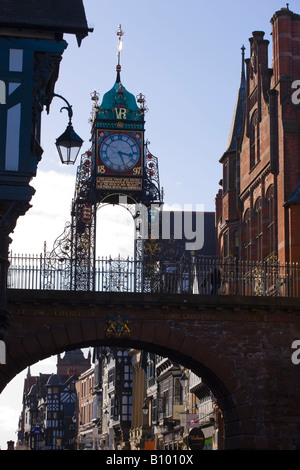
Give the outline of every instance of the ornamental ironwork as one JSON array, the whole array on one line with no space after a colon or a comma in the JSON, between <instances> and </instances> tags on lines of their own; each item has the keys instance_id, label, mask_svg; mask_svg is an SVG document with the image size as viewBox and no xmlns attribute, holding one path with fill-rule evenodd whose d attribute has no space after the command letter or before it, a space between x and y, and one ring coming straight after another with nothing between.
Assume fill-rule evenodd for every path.
<instances>
[{"instance_id":1,"label":"ornamental ironwork","mask_svg":"<svg viewBox=\"0 0 300 470\"><path fill-rule=\"evenodd\" d=\"M245 262L230 260L220 260L216 258L193 258L174 260L152 260L148 258L138 261L134 259L118 259L103 258L95 260L94 271L94 290L105 292L142 292L205 295L280 296L291 297L298 297L300 293L300 269L298 263L289 263L282 265L277 262L271 263ZM10 254L9 260L10 264L8 272L8 287L12 289L41 289L66 290L70 289L70 271L72 263L68 256L52 257L46 253L36 256Z\"/></svg>"}]
</instances>

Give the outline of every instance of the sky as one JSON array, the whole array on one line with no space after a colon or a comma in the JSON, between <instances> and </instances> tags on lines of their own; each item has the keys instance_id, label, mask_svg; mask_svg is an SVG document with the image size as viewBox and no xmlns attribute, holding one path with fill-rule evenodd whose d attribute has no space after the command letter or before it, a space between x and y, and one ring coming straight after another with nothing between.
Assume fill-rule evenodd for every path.
<instances>
[{"instance_id":1,"label":"sky","mask_svg":"<svg viewBox=\"0 0 300 470\"><path fill-rule=\"evenodd\" d=\"M124 32L121 59L121 80L126 89L136 96L141 92L145 95L148 109L146 116L145 136L149 142L149 149L159 160L160 184L164 189L166 207L182 207L189 205L203 204L205 211L215 211L215 196L220 188L219 181L222 177L222 168L219 162L226 148L240 81L241 67L241 46L245 46L245 58L249 57L249 39L254 31L264 31L269 42L269 67L272 56L271 18L276 10L286 7L286 3L278 0L254 0L250 3L236 0L213 0L209 2L201 0L116 0L112 1L84 0L88 25L95 29L83 41L80 49L73 35L65 35L68 46L63 55L55 93L62 95L72 104L74 129L84 141L82 152L90 149L90 120L92 109L91 95L95 90L101 97L115 84L118 40L116 33L120 23ZM48 115L44 111L42 119L42 146L45 151L32 184L36 192L31 202L32 207L26 215L20 218L12 236L11 252L37 254L51 249L54 241L63 231L65 223L70 220L70 206L74 192L78 160L75 166L64 166L60 163L54 141L65 129L68 117L66 111L59 112L64 103L58 98L54 98ZM101 256L132 254L132 226L125 209L105 207L99 211L97 231L97 254ZM0 448L6 449L8 440L16 440L16 431L21 410L23 384L26 371L22 371L6 388L0 396ZM57 358L53 357L30 367L32 375L55 372ZM289 3L289 9L299 14L296 0Z\"/></svg>"}]
</instances>

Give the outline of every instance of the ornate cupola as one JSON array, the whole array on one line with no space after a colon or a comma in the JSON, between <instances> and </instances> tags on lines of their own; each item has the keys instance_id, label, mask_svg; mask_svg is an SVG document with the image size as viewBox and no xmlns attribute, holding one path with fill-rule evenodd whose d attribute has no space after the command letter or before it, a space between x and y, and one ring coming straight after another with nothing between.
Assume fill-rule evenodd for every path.
<instances>
[{"instance_id":1,"label":"ornate cupola","mask_svg":"<svg viewBox=\"0 0 300 470\"><path fill-rule=\"evenodd\" d=\"M141 94L136 97L125 88L121 81L121 74L120 55L122 48L122 37L124 33L120 24L117 34L119 39L118 44L118 61L116 69L116 81L112 88L104 94L100 105L95 109L92 129L94 145L94 165L96 176L96 187L98 203L103 201L117 203L120 195L125 195L133 202L142 202L145 161L144 127L145 99Z\"/></svg>"},{"instance_id":2,"label":"ornate cupola","mask_svg":"<svg viewBox=\"0 0 300 470\"><path fill-rule=\"evenodd\" d=\"M143 211L145 206L148 210L152 204L162 204L159 182L158 159L148 151L148 144L144 138L144 117L147 109L144 95L140 93L136 97L125 88L121 80L121 71L120 58L123 32L120 25L117 32L118 40L118 61L116 69L116 79L112 88L104 94L100 104L99 95L95 90L91 95L93 106L91 124L91 148L81 155L81 161L77 171L76 185L71 212L72 220L71 224L67 224L64 232L55 242L51 256L60 257L60 253L68 254L70 265L70 285L72 290L86 290L95 289L96 237L96 218L99 207L104 204L118 204L125 205L133 217L136 229L135 248L135 259L139 259L143 256L144 246L140 220L147 211ZM144 225L148 226L148 217Z\"/></svg>"}]
</instances>

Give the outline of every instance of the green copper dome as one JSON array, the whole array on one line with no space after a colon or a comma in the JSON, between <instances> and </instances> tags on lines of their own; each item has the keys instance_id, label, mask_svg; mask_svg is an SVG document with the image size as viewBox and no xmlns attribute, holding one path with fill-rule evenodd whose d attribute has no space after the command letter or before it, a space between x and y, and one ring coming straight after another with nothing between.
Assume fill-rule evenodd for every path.
<instances>
[{"instance_id":1,"label":"green copper dome","mask_svg":"<svg viewBox=\"0 0 300 470\"><path fill-rule=\"evenodd\" d=\"M138 105L135 97L132 93L128 92L121 82L120 75L120 70L121 68L118 64L117 69L117 76L115 84L109 91L104 94L101 105L98 107L97 116L98 124L103 127L112 126L114 121L116 126L121 120L123 126L129 128L133 126L128 123L136 122L135 123L134 127L142 125L144 118L144 112Z\"/></svg>"},{"instance_id":2,"label":"green copper dome","mask_svg":"<svg viewBox=\"0 0 300 470\"><path fill-rule=\"evenodd\" d=\"M134 95L126 90L122 83L116 81L113 87L108 92L104 94L102 102L100 109L106 110L115 109L119 105L123 105L127 110L132 111L140 111L138 106Z\"/></svg>"}]
</instances>

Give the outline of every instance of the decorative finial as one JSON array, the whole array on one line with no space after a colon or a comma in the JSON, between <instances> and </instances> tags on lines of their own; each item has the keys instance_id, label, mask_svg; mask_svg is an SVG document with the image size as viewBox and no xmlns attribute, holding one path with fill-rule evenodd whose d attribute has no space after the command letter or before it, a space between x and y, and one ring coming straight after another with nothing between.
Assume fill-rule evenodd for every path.
<instances>
[{"instance_id":1,"label":"decorative finial","mask_svg":"<svg viewBox=\"0 0 300 470\"><path fill-rule=\"evenodd\" d=\"M245 58L245 47L243 44L241 48L242 54L242 62L241 79L244 80L245 78L245 70L244 66Z\"/></svg>"},{"instance_id":2,"label":"decorative finial","mask_svg":"<svg viewBox=\"0 0 300 470\"><path fill-rule=\"evenodd\" d=\"M122 37L124 34L123 30L122 29L120 24L119 27L119 28L116 33L119 39L118 40L118 52L117 54L118 62L116 70L117 68L117 82L120 82L120 73L121 69L120 60L120 56L123 46Z\"/></svg>"},{"instance_id":3,"label":"decorative finial","mask_svg":"<svg viewBox=\"0 0 300 470\"><path fill-rule=\"evenodd\" d=\"M120 24L119 27L119 28L117 32L116 33L119 39L118 40L118 65L120 62L120 54L122 50L122 37L124 34L123 30L122 29Z\"/></svg>"},{"instance_id":4,"label":"decorative finial","mask_svg":"<svg viewBox=\"0 0 300 470\"><path fill-rule=\"evenodd\" d=\"M94 102L94 106L96 106L98 102L99 98L99 94L95 91L94 92L90 94L92 102L93 100Z\"/></svg>"},{"instance_id":5,"label":"decorative finial","mask_svg":"<svg viewBox=\"0 0 300 470\"><path fill-rule=\"evenodd\" d=\"M92 116L90 121L93 122L94 119L96 115L98 107L99 95L95 90L94 92L90 94L91 98L91 99L93 102L93 109L91 114Z\"/></svg>"},{"instance_id":6,"label":"decorative finial","mask_svg":"<svg viewBox=\"0 0 300 470\"><path fill-rule=\"evenodd\" d=\"M145 97L141 92L140 94L136 96L137 103L138 103L141 110L144 113L148 111L148 109L146 105L146 101Z\"/></svg>"}]
</instances>

